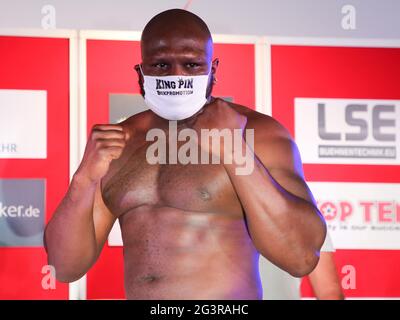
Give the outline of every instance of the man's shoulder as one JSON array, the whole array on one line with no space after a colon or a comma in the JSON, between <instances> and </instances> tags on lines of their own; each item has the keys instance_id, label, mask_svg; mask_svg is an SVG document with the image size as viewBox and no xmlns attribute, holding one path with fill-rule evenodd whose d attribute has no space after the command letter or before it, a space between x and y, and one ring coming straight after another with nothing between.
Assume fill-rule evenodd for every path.
<instances>
[{"instance_id":1,"label":"man's shoulder","mask_svg":"<svg viewBox=\"0 0 400 320\"><path fill-rule=\"evenodd\" d=\"M293 171L294 164L301 160L300 159L298 153L298 149L296 144L290 133L279 121L272 117L253 110L241 105L229 103L235 110L241 114L245 115L247 119L246 129L254 129L254 151L267 168L289 168Z\"/></svg>"},{"instance_id":2,"label":"man's shoulder","mask_svg":"<svg viewBox=\"0 0 400 320\"><path fill-rule=\"evenodd\" d=\"M256 135L264 138L269 137L278 137L283 138L292 139L290 132L276 119L271 116L262 113L245 106L231 102L225 101L239 113L247 117L247 122L246 129L254 129Z\"/></svg>"},{"instance_id":3,"label":"man's shoulder","mask_svg":"<svg viewBox=\"0 0 400 320\"><path fill-rule=\"evenodd\" d=\"M153 119L151 110L146 110L139 113L133 115L129 117L120 123L120 125L130 131L135 131L135 132L148 130L152 119Z\"/></svg>"}]
</instances>

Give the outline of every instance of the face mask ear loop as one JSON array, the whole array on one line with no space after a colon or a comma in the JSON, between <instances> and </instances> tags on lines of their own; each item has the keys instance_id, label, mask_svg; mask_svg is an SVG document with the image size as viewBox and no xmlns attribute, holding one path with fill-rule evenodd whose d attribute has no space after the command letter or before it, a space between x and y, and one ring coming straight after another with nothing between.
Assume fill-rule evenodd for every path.
<instances>
[{"instance_id":1,"label":"face mask ear loop","mask_svg":"<svg viewBox=\"0 0 400 320\"><path fill-rule=\"evenodd\" d=\"M144 87L145 77L142 69L142 65L140 64L139 63L139 67L142 77L143 80L141 81L143 81L141 85L142 87L142 94L144 98L145 96L145 92Z\"/></svg>"},{"instance_id":2,"label":"face mask ear loop","mask_svg":"<svg viewBox=\"0 0 400 320\"><path fill-rule=\"evenodd\" d=\"M144 74L142 69L142 65L140 64L139 63L139 68L142 75L144 78Z\"/></svg>"},{"instance_id":3,"label":"face mask ear loop","mask_svg":"<svg viewBox=\"0 0 400 320\"><path fill-rule=\"evenodd\" d=\"M212 70L212 64L208 73L208 75L209 77L213 75Z\"/></svg>"}]
</instances>

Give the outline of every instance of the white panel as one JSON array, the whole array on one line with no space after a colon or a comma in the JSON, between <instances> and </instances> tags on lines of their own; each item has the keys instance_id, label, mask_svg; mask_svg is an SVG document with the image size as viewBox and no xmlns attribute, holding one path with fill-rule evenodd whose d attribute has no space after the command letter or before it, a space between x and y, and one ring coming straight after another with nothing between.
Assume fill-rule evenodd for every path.
<instances>
[{"instance_id":1,"label":"white panel","mask_svg":"<svg viewBox=\"0 0 400 320\"><path fill-rule=\"evenodd\" d=\"M42 90L0 90L0 158L14 158L43 159L47 157L47 92Z\"/></svg>"},{"instance_id":2,"label":"white panel","mask_svg":"<svg viewBox=\"0 0 400 320\"><path fill-rule=\"evenodd\" d=\"M111 246L121 246L123 245L121 232L120 225L118 220L117 219L113 226L108 238L108 245Z\"/></svg>"},{"instance_id":3,"label":"white panel","mask_svg":"<svg viewBox=\"0 0 400 320\"><path fill-rule=\"evenodd\" d=\"M357 164L366 164L383 165L400 164L400 100L339 99L313 98L296 98L294 103L295 111L295 138L302 157L303 163Z\"/></svg>"},{"instance_id":4,"label":"white panel","mask_svg":"<svg viewBox=\"0 0 400 320\"><path fill-rule=\"evenodd\" d=\"M400 250L400 184L380 183L359 183L325 182L309 182L308 184L313 194L317 201L319 209L326 219L329 231L333 242L334 248L339 249L361 249L382 250L389 249Z\"/></svg>"}]
</instances>

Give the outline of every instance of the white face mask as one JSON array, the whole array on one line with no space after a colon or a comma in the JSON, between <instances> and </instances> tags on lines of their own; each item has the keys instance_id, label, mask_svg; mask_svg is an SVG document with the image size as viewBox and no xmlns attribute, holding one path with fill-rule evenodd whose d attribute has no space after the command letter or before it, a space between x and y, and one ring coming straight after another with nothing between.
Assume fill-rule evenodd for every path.
<instances>
[{"instance_id":1,"label":"white face mask","mask_svg":"<svg viewBox=\"0 0 400 320\"><path fill-rule=\"evenodd\" d=\"M182 120L190 117L200 110L207 103L206 95L210 73L206 75L188 76L172 75L174 76L145 76L140 66L144 81L143 86L145 94L144 98L147 106L155 113L161 117L170 120Z\"/></svg>"}]
</instances>

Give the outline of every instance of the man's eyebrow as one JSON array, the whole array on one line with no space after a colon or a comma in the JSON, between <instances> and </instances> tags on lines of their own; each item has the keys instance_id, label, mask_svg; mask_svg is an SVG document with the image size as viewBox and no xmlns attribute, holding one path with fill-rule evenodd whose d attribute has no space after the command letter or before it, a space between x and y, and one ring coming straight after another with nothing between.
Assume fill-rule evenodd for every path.
<instances>
[{"instance_id":1,"label":"man's eyebrow","mask_svg":"<svg viewBox=\"0 0 400 320\"><path fill-rule=\"evenodd\" d=\"M186 46L184 47L180 47L179 50L175 49L175 48L171 50L171 48L167 47L162 47L151 49L146 52L146 54L152 57L156 57L160 56L164 57L166 55L181 55L179 54L185 55L194 54L192 55L197 56L202 55L207 53L207 51L202 49L190 47L191 46Z\"/></svg>"},{"instance_id":2,"label":"man's eyebrow","mask_svg":"<svg viewBox=\"0 0 400 320\"><path fill-rule=\"evenodd\" d=\"M206 57L199 57L198 55L186 54L182 54L182 55L175 56L177 55L171 56L163 55L151 56L153 57L147 59L147 61L151 63L154 62L164 61L167 62L171 60L175 60L176 59L184 61L193 61L199 63L205 62L207 61Z\"/></svg>"}]
</instances>

